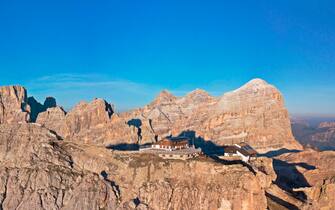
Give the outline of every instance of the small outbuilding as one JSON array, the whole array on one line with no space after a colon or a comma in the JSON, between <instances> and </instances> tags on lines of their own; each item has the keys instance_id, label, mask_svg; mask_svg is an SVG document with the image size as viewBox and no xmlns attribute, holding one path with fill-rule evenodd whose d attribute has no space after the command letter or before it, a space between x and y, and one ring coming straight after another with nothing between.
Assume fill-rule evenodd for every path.
<instances>
[{"instance_id":1,"label":"small outbuilding","mask_svg":"<svg viewBox=\"0 0 335 210\"><path fill-rule=\"evenodd\" d=\"M242 143L232 145L228 145L224 147L224 156L238 156L243 160L241 161L247 162L252 158L253 158L257 156L257 152L251 146L246 143L242 142Z\"/></svg>"},{"instance_id":2,"label":"small outbuilding","mask_svg":"<svg viewBox=\"0 0 335 210\"><path fill-rule=\"evenodd\" d=\"M200 153L201 155L201 149L199 148L195 148L194 145L190 145L190 139L186 137L167 137L157 142L150 145L140 146L140 152L151 153L156 154L160 157L161 157L165 159L180 159L184 160L192 158L199 156Z\"/></svg>"},{"instance_id":3,"label":"small outbuilding","mask_svg":"<svg viewBox=\"0 0 335 210\"><path fill-rule=\"evenodd\" d=\"M186 149L190 147L189 140L189 138L185 137L167 137L151 145L152 148L157 149L161 149L171 151L177 150Z\"/></svg>"}]
</instances>

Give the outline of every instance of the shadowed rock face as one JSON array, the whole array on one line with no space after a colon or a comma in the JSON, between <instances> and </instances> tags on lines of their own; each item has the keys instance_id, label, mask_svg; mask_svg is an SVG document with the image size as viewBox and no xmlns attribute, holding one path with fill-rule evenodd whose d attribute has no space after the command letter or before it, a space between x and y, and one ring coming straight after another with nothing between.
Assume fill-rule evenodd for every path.
<instances>
[{"instance_id":1,"label":"shadowed rock face","mask_svg":"<svg viewBox=\"0 0 335 210\"><path fill-rule=\"evenodd\" d=\"M277 159L286 163L286 167L276 169L279 175L284 177L287 182L283 184L291 183L297 189L294 189L295 192L299 192L304 195L306 200L309 205L308 209L333 209L335 204L334 196L335 192L335 168L331 166L335 165L335 151L329 151L319 152L312 150L307 150L297 153L290 153L281 155ZM293 173L287 173L287 170L294 171Z\"/></svg>"},{"instance_id":2,"label":"shadowed rock face","mask_svg":"<svg viewBox=\"0 0 335 210\"><path fill-rule=\"evenodd\" d=\"M56 107L56 100L51 97L47 97L43 105L38 102L34 97L27 97L27 92L25 88L21 86L4 86L0 88L0 124L8 123L27 122L35 122L39 113L43 112L52 107Z\"/></svg>"},{"instance_id":3,"label":"shadowed rock face","mask_svg":"<svg viewBox=\"0 0 335 210\"><path fill-rule=\"evenodd\" d=\"M56 99L52 97L46 97L46 98L43 105L46 109L48 108L55 107L57 106Z\"/></svg>"},{"instance_id":4,"label":"shadowed rock face","mask_svg":"<svg viewBox=\"0 0 335 210\"><path fill-rule=\"evenodd\" d=\"M57 106L55 98L51 97L47 97L43 105L37 101L36 100L34 97L29 97L27 101L31 109L30 112L30 121L32 122L36 122L37 117L41 112L45 112L48 108L56 107Z\"/></svg>"}]
</instances>

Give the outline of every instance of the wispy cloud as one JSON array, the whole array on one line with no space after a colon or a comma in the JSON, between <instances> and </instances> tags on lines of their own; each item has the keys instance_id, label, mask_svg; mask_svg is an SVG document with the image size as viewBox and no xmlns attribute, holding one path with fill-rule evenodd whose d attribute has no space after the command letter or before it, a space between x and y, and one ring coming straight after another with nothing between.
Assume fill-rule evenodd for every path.
<instances>
[{"instance_id":1,"label":"wispy cloud","mask_svg":"<svg viewBox=\"0 0 335 210\"><path fill-rule=\"evenodd\" d=\"M48 75L34 79L25 83L24 86L28 88L28 94L36 97L39 101L43 101L45 97L50 96L55 97L59 105L63 106L64 108L69 109L80 101L90 101L94 98L103 98L109 102L115 104L118 111L123 111L142 106L149 103L165 87L145 84L117 78L111 78L110 76L98 74L56 74L54 75ZM199 87L187 86L170 89L170 92L177 96L182 96ZM208 85L205 89L209 90L210 94L215 96L222 95L223 92L218 90L222 88L222 82L218 82Z\"/></svg>"},{"instance_id":2,"label":"wispy cloud","mask_svg":"<svg viewBox=\"0 0 335 210\"><path fill-rule=\"evenodd\" d=\"M41 100L48 96L52 96L56 98L59 104L68 109L80 101L84 100L89 101L96 97L103 98L115 104L121 110L134 108L145 104L151 101L156 94L160 91L160 87L145 85L147 84L136 83L131 81L119 79L114 79L104 75L92 74L57 74L55 75L51 75L40 77L26 83L25 86L28 88L29 94L34 96Z\"/></svg>"},{"instance_id":3,"label":"wispy cloud","mask_svg":"<svg viewBox=\"0 0 335 210\"><path fill-rule=\"evenodd\" d=\"M81 100L89 101L96 97L103 98L116 105L117 109L122 111L142 106L148 103L165 87L149 85L116 78L112 78L108 76L99 74L57 74L53 75L47 75L27 82L25 85L28 89L29 95L32 95L42 102L46 96L52 96L56 98L59 104L68 109L72 107ZM184 95L198 87L181 87L169 90L175 95L180 96ZM209 92L213 95L220 95L220 91L214 91L213 88L210 86L206 88L213 90Z\"/></svg>"},{"instance_id":4,"label":"wispy cloud","mask_svg":"<svg viewBox=\"0 0 335 210\"><path fill-rule=\"evenodd\" d=\"M143 84L135 83L127 80L115 79L111 79L106 76L99 75L95 74L85 74L87 75L79 74L56 74L58 75L45 76L29 82L28 84L31 88L40 90L45 88L50 89L63 89L84 88L88 88L92 87L101 88L122 88L122 90L132 92L139 93L143 93L142 90L149 88L149 87Z\"/></svg>"},{"instance_id":5,"label":"wispy cloud","mask_svg":"<svg viewBox=\"0 0 335 210\"><path fill-rule=\"evenodd\" d=\"M67 109L71 108L80 101L90 101L95 98L102 98L115 105L117 111L123 111L142 106L149 103L161 90L167 87L161 86L149 85L122 79L112 78L109 76L98 74L57 74L40 77L27 82L23 85L28 89L28 94L35 97L42 102L48 96L52 96L57 99L57 103ZM300 89L284 88L282 90L286 100L289 109L291 113L308 113L312 110L317 110L316 107L320 107L319 101L328 101L322 105L323 112L328 114L333 113L334 89L328 88L322 88L316 92L314 87L307 87L303 90L311 93L307 96L302 93ZM209 84L205 87L183 86L168 90L177 96L182 96L197 88L203 88L208 91L212 96L219 96L228 91L238 88L241 84L234 84L222 81L217 81Z\"/></svg>"}]
</instances>

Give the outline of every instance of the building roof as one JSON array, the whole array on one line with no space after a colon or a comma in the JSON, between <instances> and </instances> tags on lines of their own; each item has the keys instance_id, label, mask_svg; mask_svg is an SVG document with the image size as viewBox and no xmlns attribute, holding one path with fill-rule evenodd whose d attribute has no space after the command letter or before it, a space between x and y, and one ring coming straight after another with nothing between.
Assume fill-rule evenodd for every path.
<instances>
[{"instance_id":1,"label":"building roof","mask_svg":"<svg viewBox=\"0 0 335 210\"><path fill-rule=\"evenodd\" d=\"M257 152L249 145L243 142L238 144L226 146L224 148L225 153L237 153L237 151L246 156L253 156L257 155Z\"/></svg>"},{"instance_id":2,"label":"building roof","mask_svg":"<svg viewBox=\"0 0 335 210\"><path fill-rule=\"evenodd\" d=\"M227 153L236 153L238 149L238 147L234 146L224 146L224 152Z\"/></svg>"},{"instance_id":3,"label":"building roof","mask_svg":"<svg viewBox=\"0 0 335 210\"><path fill-rule=\"evenodd\" d=\"M252 148L251 146L244 142L243 142L239 144L237 144L241 147L240 149L246 154L251 155L249 156L257 155L257 151ZM240 153L244 154L242 152Z\"/></svg>"},{"instance_id":4,"label":"building roof","mask_svg":"<svg viewBox=\"0 0 335 210\"><path fill-rule=\"evenodd\" d=\"M172 146L170 147L183 146L189 144L189 138L185 137L167 137L153 144L155 145Z\"/></svg>"}]
</instances>

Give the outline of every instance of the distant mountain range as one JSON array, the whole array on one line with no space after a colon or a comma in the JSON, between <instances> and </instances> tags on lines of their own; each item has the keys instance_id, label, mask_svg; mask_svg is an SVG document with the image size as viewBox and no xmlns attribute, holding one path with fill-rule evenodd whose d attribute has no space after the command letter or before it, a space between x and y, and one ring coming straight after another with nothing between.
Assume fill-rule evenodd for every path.
<instances>
[{"instance_id":1,"label":"distant mountain range","mask_svg":"<svg viewBox=\"0 0 335 210\"><path fill-rule=\"evenodd\" d=\"M327 150L335 150L335 117L322 117L312 116L306 117L300 116L298 117L296 116L291 118L292 131L294 136L300 143L306 147L311 147L322 151Z\"/></svg>"}]
</instances>

